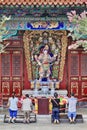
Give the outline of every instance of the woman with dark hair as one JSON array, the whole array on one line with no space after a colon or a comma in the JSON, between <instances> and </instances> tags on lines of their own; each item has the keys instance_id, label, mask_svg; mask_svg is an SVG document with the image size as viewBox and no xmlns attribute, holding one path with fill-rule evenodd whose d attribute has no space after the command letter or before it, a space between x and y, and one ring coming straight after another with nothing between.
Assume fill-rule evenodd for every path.
<instances>
[{"instance_id":1,"label":"woman with dark hair","mask_svg":"<svg viewBox=\"0 0 87 130\"><path fill-rule=\"evenodd\" d=\"M9 124L10 122L15 123L15 121L17 116L18 106L17 107L18 103L18 99L15 95L15 92L12 92L12 96L10 97L8 101L9 112L10 116L9 120Z\"/></svg>"},{"instance_id":2,"label":"woman with dark hair","mask_svg":"<svg viewBox=\"0 0 87 130\"><path fill-rule=\"evenodd\" d=\"M54 96L54 97L55 98L51 99L52 107L52 118L54 123L59 123L59 111L60 107L59 102L60 104L60 98L59 100L58 95L55 91Z\"/></svg>"}]
</instances>

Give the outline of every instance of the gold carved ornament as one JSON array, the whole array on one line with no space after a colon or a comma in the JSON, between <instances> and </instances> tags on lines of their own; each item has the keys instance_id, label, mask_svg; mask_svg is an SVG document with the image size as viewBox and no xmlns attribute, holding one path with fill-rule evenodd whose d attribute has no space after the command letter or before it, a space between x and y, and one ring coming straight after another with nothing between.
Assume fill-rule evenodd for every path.
<instances>
[{"instance_id":1,"label":"gold carved ornament","mask_svg":"<svg viewBox=\"0 0 87 130\"><path fill-rule=\"evenodd\" d=\"M87 82L82 82L82 96L87 96Z\"/></svg>"},{"instance_id":2,"label":"gold carved ornament","mask_svg":"<svg viewBox=\"0 0 87 130\"><path fill-rule=\"evenodd\" d=\"M59 76L59 80L61 80L62 82L63 78L64 68L66 56L67 44L68 44L66 32L64 34L66 35L62 35L61 42L62 42L61 55L60 67Z\"/></svg>"},{"instance_id":3,"label":"gold carved ornament","mask_svg":"<svg viewBox=\"0 0 87 130\"><path fill-rule=\"evenodd\" d=\"M25 57L26 65L27 65L28 79L31 80L32 78L32 74L31 63L30 57L30 53L29 49L30 51L29 45L30 41L30 37L29 37L31 33L31 31L25 31L23 38L24 43L24 47Z\"/></svg>"},{"instance_id":4,"label":"gold carved ornament","mask_svg":"<svg viewBox=\"0 0 87 130\"><path fill-rule=\"evenodd\" d=\"M78 95L78 82L71 82L71 92L73 92L75 88L76 91L74 92L77 97Z\"/></svg>"}]
</instances>

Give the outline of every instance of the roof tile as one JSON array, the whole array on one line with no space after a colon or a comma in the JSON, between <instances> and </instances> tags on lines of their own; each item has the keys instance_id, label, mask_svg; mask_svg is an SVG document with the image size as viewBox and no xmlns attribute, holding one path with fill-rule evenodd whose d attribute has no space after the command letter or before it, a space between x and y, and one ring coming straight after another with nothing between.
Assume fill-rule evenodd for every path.
<instances>
[{"instance_id":1,"label":"roof tile","mask_svg":"<svg viewBox=\"0 0 87 130\"><path fill-rule=\"evenodd\" d=\"M75 5L79 4L83 4L83 3L87 4L87 0L0 0L0 5L48 5L46 4L50 5L54 5L52 4L57 5L65 5L70 4L70 5L74 3Z\"/></svg>"}]
</instances>

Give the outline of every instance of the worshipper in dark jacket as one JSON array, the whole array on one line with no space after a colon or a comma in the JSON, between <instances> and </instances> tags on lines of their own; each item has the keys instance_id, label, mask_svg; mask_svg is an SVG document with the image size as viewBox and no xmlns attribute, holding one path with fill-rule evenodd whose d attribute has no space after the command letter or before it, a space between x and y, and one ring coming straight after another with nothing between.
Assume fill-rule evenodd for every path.
<instances>
[{"instance_id":1,"label":"worshipper in dark jacket","mask_svg":"<svg viewBox=\"0 0 87 130\"><path fill-rule=\"evenodd\" d=\"M51 99L52 107L52 119L54 123L59 123L59 111L60 107L59 102L60 104L60 98L59 100L58 95L55 91L54 96L54 97L55 98Z\"/></svg>"}]
</instances>

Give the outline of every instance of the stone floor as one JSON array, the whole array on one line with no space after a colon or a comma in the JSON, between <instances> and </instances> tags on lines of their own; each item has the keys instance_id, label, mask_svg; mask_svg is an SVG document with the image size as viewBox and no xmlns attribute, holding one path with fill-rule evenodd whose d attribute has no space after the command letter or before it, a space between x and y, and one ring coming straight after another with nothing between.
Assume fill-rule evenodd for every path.
<instances>
[{"instance_id":1,"label":"stone floor","mask_svg":"<svg viewBox=\"0 0 87 130\"><path fill-rule=\"evenodd\" d=\"M8 113L7 109L1 110L0 111L0 130L21 130L19 129L24 130L30 130L28 129L37 130L46 130L44 129L50 130L54 130L52 129L59 130L57 129L61 130L60 129L64 130L62 129L67 130L75 130L79 129L77 130L83 130L81 129L86 130L87 128L87 108L81 108L77 110L77 113L82 114L84 119L84 123L71 124L67 123L61 124L63 123L57 124L52 124L51 121L51 115L37 115L37 123L33 123L27 124L17 123L13 124L3 123L3 116L6 112L7 115Z\"/></svg>"},{"instance_id":2,"label":"stone floor","mask_svg":"<svg viewBox=\"0 0 87 130\"><path fill-rule=\"evenodd\" d=\"M12 124L4 123L0 122L0 129L3 130L21 130L19 129L24 130L46 130L44 129L49 130L54 130L52 129L59 130L57 129L61 130L59 129L66 130L83 130L81 129L86 130L87 130L87 122L86 122L79 124L57 124L59 125L55 124L51 124L51 123L47 121L46 123L46 119L45 121L39 121L41 122L38 121L37 123L27 124Z\"/></svg>"}]
</instances>

